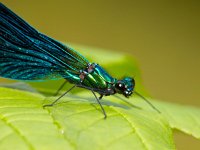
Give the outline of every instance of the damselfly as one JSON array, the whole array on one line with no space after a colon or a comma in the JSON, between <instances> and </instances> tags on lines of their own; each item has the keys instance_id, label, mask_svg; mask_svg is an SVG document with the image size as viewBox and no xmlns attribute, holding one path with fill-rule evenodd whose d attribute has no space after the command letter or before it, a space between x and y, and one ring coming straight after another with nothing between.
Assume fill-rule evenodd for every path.
<instances>
[{"instance_id":1,"label":"damselfly","mask_svg":"<svg viewBox=\"0 0 200 150\"><path fill-rule=\"evenodd\" d=\"M52 106L62 97L70 91L76 87L84 88L90 90L92 92L101 108L102 111L106 119L106 113L104 109L99 100L104 96L113 95L117 93L122 94L126 97L130 97L133 92L139 95L146 101L156 110L158 110L143 97L138 93L134 91L135 83L134 79L130 77L126 77L120 80L114 78L105 71L101 66L96 63L91 63L84 57L81 54L69 47L64 45L57 41L39 32L32 27L22 19L9 9L0 2L0 76L2 77L19 80L36 80L59 79L64 78L68 82L74 84L71 88L62 95L52 103L43 107ZM99 99L96 95L95 92L100 94ZM59 90L64 86L65 82Z\"/></svg>"}]
</instances>

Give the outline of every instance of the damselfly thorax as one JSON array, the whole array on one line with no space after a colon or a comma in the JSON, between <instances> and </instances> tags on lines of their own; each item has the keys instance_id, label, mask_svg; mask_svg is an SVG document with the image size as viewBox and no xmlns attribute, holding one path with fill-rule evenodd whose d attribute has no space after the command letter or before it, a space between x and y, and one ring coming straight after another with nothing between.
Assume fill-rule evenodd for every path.
<instances>
[{"instance_id":1,"label":"damselfly thorax","mask_svg":"<svg viewBox=\"0 0 200 150\"><path fill-rule=\"evenodd\" d=\"M85 70L81 70L80 73L79 78L80 76L80 85L82 85L86 87L92 88L93 90L101 95L105 95L106 96L115 94L116 92L114 88L117 81L118 80L114 78L109 75L102 67L95 63L89 63L86 69Z\"/></svg>"}]
</instances>

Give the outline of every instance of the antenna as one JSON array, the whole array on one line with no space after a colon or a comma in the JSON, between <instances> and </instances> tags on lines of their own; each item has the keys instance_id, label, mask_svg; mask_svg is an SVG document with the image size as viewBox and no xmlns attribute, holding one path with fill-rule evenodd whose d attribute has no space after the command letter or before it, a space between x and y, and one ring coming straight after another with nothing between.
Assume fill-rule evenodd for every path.
<instances>
[{"instance_id":1,"label":"antenna","mask_svg":"<svg viewBox=\"0 0 200 150\"><path fill-rule=\"evenodd\" d=\"M145 97L138 93L138 92L135 91L133 92L141 98L147 103L155 110L159 113L161 113L153 104L148 101Z\"/></svg>"}]
</instances>

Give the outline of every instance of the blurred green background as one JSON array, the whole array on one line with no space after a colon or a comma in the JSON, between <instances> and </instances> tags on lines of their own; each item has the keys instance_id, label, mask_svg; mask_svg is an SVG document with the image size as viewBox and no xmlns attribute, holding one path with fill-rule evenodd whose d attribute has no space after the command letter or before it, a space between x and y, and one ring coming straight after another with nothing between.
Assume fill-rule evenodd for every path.
<instances>
[{"instance_id":1,"label":"blurred green background","mask_svg":"<svg viewBox=\"0 0 200 150\"><path fill-rule=\"evenodd\" d=\"M137 60L140 66L145 87L154 98L189 105L200 106L200 29L200 1L196 0L181 1L173 0L143 1L125 0L121 1L117 0L112 0L108 1L104 0L99 1L93 0L79 0L75 1L63 0L50 0L42 1L36 0L32 1L22 0L18 1L8 0L2 0L2 2L23 18L38 30L58 40L73 43L103 48L112 50L113 52L118 51L133 55ZM175 141L178 149L183 150L193 149L200 150L200 142L193 138L175 131Z\"/></svg>"}]
</instances>

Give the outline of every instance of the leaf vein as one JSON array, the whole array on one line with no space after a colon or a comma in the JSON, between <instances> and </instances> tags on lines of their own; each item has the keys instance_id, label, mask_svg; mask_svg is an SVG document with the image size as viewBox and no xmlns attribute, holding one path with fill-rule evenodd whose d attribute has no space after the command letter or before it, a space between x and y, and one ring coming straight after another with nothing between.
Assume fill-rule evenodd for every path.
<instances>
[{"instance_id":1,"label":"leaf vein","mask_svg":"<svg viewBox=\"0 0 200 150\"><path fill-rule=\"evenodd\" d=\"M147 146L146 145L140 136L137 132L136 128L134 127L132 123L122 112L118 110L113 107L109 107L115 111L125 119L129 124L133 130L133 133L135 131L138 136L138 137L141 141L141 142L146 150L148 150Z\"/></svg>"},{"instance_id":2,"label":"leaf vein","mask_svg":"<svg viewBox=\"0 0 200 150\"><path fill-rule=\"evenodd\" d=\"M117 138L105 145L105 147L109 147L111 144L115 143L125 137L132 134L133 133L135 132L130 132L128 133L127 133Z\"/></svg>"},{"instance_id":3,"label":"leaf vein","mask_svg":"<svg viewBox=\"0 0 200 150\"><path fill-rule=\"evenodd\" d=\"M1 114L0 113L0 117L3 122L9 127L13 130L12 131L16 133L16 135L18 135L24 142L29 148L30 150L34 150L34 148L32 144L27 140L29 139L26 139L24 135L13 125L11 124L13 123L8 122L6 118L6 117Z\"/></svg>"},{"instance_id":4,"label":"leaf vein","mask_svg":"<svg viewBox=\"0 0 200 150\"><path fill-rule=\"evenodd\" d=\"M65 136L66 135L61 133L62 127L62 126L55 118L52 114L48 108L47 111L49 115L52 119L54 125L55 125L59 132L68 143L75 149L76 149L76 145L68 138Z\"/></svg>"}]
</instances>

